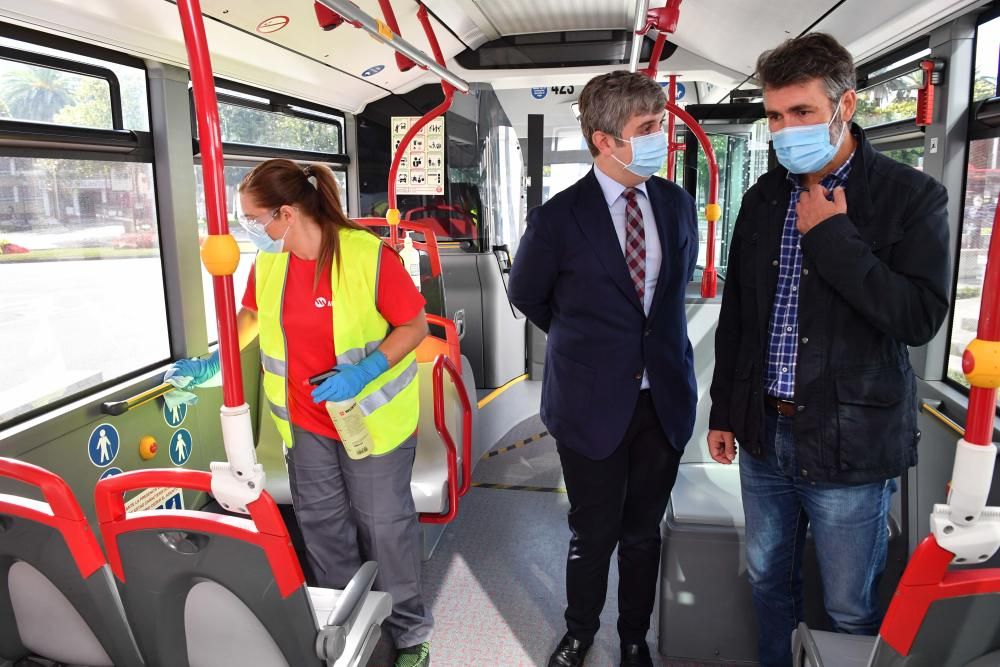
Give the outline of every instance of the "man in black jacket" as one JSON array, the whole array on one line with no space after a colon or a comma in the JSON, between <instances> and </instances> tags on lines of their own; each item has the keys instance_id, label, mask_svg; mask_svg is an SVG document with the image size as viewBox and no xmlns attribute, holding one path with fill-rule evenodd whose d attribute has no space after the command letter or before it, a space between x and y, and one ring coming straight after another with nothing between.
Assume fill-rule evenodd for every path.
<instances>
[{"instance_id":1,"label":"man in black jacket","mask_svg":"<svg viewBox=\"0 0 1000 667\"><path fill-rule=\"evenodd\" d=\"M748 571L758 617L760 663L768 667L791 665L790 634L802 617L801 560L807 525L817 546L826 609L838 631L875 635L880 622L876 588L886 560L888 507L897 477L916 462L917 431L915 381L906 346L922 346L936 334L948 312L949 250L945 189L933 179L876 152L851 120L856 107L855 72L850 54L829 35L814 33L788 41L761 56L756 66L775 150L782 167L766 173L746 194L734 229L718 330L708 445L714 460L727 464L735 461L737 439L744 452L739 461L746 525Z\"/></svg>"}]
</instances>

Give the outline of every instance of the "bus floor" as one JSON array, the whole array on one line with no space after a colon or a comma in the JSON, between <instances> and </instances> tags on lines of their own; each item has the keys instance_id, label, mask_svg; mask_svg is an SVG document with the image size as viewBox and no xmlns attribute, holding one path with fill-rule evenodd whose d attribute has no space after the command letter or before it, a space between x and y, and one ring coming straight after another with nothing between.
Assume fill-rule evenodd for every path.
<instances>
[{"instance_id":1,"label":"bus floor","mask_svg":"<svg viewBox=\"0 0 1000 667\"><path fill-rule=\"evenodd\" d=\"M565 565L570 533L565 519L568 506L555 442L536 418L516 428L475 466L472 488L462 500L458 517L446 530L431 559L423 564L423 589L436 621L430 657L435 667L467 667L475 665L494 667L543 666L565 630L563 617L565 601ZM607 667L619 665L619 642L615 626L617 618L617 562L612 558L608 587L609 593L601 618L601 628L585 662L588 667ZM655 612L648 638L655 664L661 667L707 667L713 663L668 660L656 652ZM392 667L394 650L384 636L368 667Z\"/></svg>"}]
</instances>

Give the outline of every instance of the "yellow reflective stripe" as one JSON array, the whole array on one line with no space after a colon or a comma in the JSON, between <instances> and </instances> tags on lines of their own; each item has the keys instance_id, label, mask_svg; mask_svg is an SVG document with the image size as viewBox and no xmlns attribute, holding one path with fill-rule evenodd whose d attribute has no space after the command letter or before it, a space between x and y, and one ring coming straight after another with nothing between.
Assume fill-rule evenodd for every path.
<instances>
[{"instance_id":1,"label":"yellow reflective stripe","mask_svg":"<svg viewBox=\"0 0 1000 667\"><path fill-rule=\"evenodd\" d=\"M416 361L413 361L403 372L363 399L359 403L363 413L367 416L387 404L405 389L416 378L418 370Z\"/></svg>"},{"instance_id":2,"label":"yellow reflective stripe","mask_svg":"<svg viewBox=\"0 0 1000 667\"><path fill-rule=\"evenodd\" d=\"M269 400L270 409L272 414L277 418L286 421L290 421L290 416L287 407L278 405L273 402Z\"/></svg>"},{"instance_id":3,"label":"yellow reflective stripe","mask_svg":"<svg viewBox=\"0 0 1000 667\"><path fill-rule=\"evenodd\" d=\"M373 352L378 349L384 339L370 342L366 344L364 349L360 348L356 348L348 350L342 354L337 354L337 364L357 364Z\"/></svg>"},{"instance_id":4,"label":"yellow reflective stripe","mask_svg":"<svg viewBox=\"0 0 1000 667\"><path fill-rule=\"evenodd\" d=\"M262 364L264 371L283 377L287 377L287 365L285 361L272 357L261 351L260 355Z\"/></svg>"}]
</instances>

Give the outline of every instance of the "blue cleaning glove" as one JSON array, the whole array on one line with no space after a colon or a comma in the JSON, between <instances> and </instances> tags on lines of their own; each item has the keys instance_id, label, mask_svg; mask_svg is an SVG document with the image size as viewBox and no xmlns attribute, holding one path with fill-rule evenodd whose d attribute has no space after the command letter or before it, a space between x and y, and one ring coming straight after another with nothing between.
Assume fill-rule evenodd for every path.
<instances>
[{"instance_id":1,"label":"blue cleaning glove","mask_svg":"<svg viewBox=\"0 0 1000 667\"><path fill-rule=\"evenodd\" d=\"M389 369L388 360L380 350L377 350L357 364L340 364L335 367L337 373L323 381L312 393L313 400L317 403L328 401L340 401L347 400L356 396L372 381Z\"/></svg>"},{"instance_id":2,"label":"blue cleaning glove","mask_svg":"<svg viewBox=\"0 0 1000 667\"><path fill-rule=\"evenodd\" d=\"M168 369L164 376L164 381L174 385L179 388L192 388L202 384L213 378L220 371L220 363L218 349L208 359L183 359L176 362Z\"/></svg>"}]
</instances>

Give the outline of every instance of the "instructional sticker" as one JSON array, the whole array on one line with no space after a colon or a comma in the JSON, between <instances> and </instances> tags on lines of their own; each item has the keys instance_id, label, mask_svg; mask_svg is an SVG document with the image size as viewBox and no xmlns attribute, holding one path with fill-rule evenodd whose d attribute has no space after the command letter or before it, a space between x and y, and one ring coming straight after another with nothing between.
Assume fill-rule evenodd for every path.
<instances>
[{"instance_id":1,"label":"instructional sticker","mask_svg":"<svg viewBox=\"0 0 1000 667\"><path fill-rule=\"evenodd\" d=\"M181 466L185 464L190 457L193 447L193 440L190 433L187 429L180 429L172 435L169 445L169 456L174 465Z\"/></svg>"},{"instance_id":2,"label":"instructional sticker","mask_svg":"<svg viewBox=\"0 0 1000 667\"><path fill-rule=\"evenodd\" d=\"M88 454L91 461L96 467L105 467L111 464L118 454L120 442L118 433L114 426L103 422L92 431L88 443Z\"/></svg>"},{"instance_id":3,"label":"instructional sticker","mask_svg":"<svg viewBox=\"0 0 1000 667\"><path fill-rule=\"evenodd\" d=\"M150 488L142 491L125 503L126 512L129 513L157 509L184 509L182 490L175 487L168 487L164 488Z\"/></svg>"},{"instance_id":4,"label":"instructional sticker","mask_svg":"<svg viewBox=\"0 0 1000 667\"><path fill-rule=\"evenodd\" d=\"M531 94L533 98L540 100L546 97L548 91L548 87L532 87L531 90Z\"/></svg>"},{"instance_id":5,"label":"instructional sticker","mask_svg":"<svg viewBox=\"0 0 1000 667\"><path fill-rule=\"evenodd\" d=\"M396 179L397 194L438 195L443 194L445 181L444 170L445 127L443 118L435 118L423 127L411 140L402 155ZM395 117L391 117L391 145L395 153L407 133L421 119L417 117Z\"/></svg>"},{"instance_id":6,"label":"instructional sticker","mask_svg":"<svg viewBox=\"0 0 1000 667\"><path fill-rule=\"evenodd\" d=\"M163 417L167 425L173 428L177 428L182 424L186 417L188 406L182 403L168 406L165 402L162 409Z\"/></svg>"},{"instance_id":7,"label":"instructional sticker","mask_svg":"<svg viewBox=\"0 0 1000 667\"><path fill-rule=\"evenodd\" d=\"M99 480L103 480L103 479L121 474L124 472L121 468L116 467L112 467L103 471L99 476Z\"/></svg>"}]
</instances>

